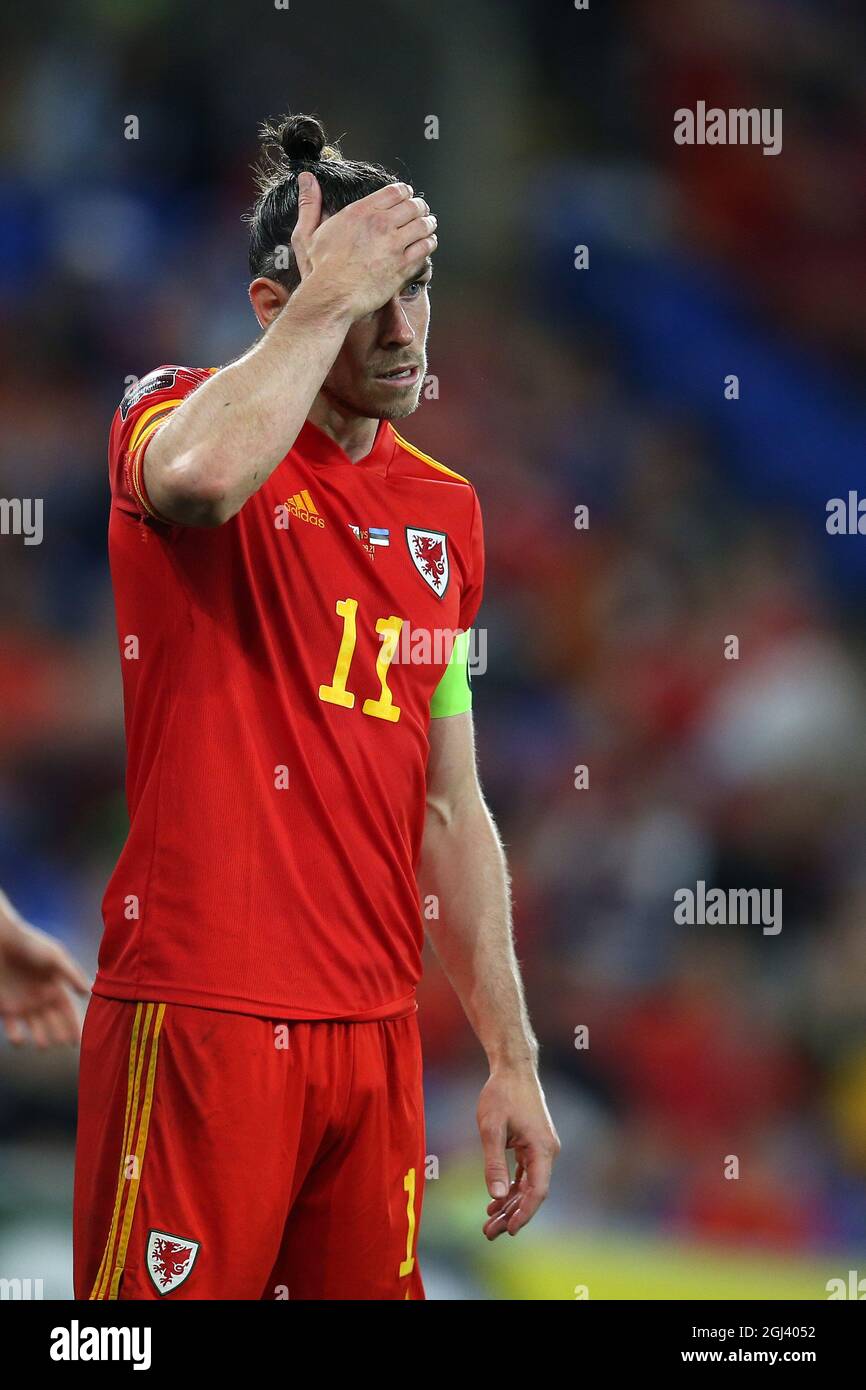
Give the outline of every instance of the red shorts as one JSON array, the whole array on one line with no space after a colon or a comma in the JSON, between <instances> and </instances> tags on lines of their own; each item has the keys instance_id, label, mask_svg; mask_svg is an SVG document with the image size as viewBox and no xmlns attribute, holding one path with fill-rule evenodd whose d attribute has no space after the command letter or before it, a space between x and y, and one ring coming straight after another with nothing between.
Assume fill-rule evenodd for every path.
<instances>
[{"instance_id":1,"label":"red shorts","mask_svg":"<svg viewBox=\"0 0 866 1390\"><path fill-rule=\"evenodd\" d=\"M106 1299L424 1299L415 1247L422 1202L425 1154L420 1045L416 1014L395 1020L357 1023L273 1020L174 1004L134 1003L92 996L82 1036L74 1206L74 1297Z\"/></svg>"}]
</instances>

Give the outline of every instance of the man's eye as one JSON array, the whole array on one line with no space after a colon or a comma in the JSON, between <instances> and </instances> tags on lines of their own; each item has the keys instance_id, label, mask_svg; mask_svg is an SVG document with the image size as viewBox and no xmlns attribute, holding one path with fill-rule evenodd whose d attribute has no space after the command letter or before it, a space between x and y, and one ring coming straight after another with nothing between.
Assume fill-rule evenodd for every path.
<instances>
[{"instance_id":1,"label":"man's eye","mask_svg":"<svg viewBox=\"0 0 866 1390\"><path fill-rule=\"evenodd\" d=\"M419 297L420 293L428 287L430 282L427 280L417 280L406 287L403 293L413 298Z\"/></svg>"}]
</instances>

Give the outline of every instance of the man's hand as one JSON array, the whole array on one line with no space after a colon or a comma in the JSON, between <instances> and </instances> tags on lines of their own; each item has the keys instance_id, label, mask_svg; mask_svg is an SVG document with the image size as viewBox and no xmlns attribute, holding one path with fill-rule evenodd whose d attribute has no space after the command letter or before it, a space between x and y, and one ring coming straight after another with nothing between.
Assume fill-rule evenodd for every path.
<instances>
[{"instance_id":1,"label":"man's hand","mask_svg":"<svg viewBox=\"0 0 866 1390\"><path fill-rule=\"evenodd\" d=\"M72 990L84 995L89 993L89 984L83 973L59 942L23 921L0 893L0 1016L9 1040L17 1046L27 1041L27 1029L37 1047L45 1048L53 1044L76 1043L80 1034L80 1020L73 1001Z\"/></svg>"},{"instance_id":2,"label":"man's hand","mask_svg":"<svg viewBox=\"0 0 866 1390\"><path fill-rule=\"evenodd\" d=\"M336 301L347 305L354 322L382 307L409 281L419 274L439 242L435 232L437 222L424 198L414 196L410 184L394 183L370 194L321 221L322 191L315 177L307 172L299 176L299 214L291 240L302 281L313 275Z\"/></svg>"},{"instance_id":3,"label":"man's hand","mask_svg":"<svg viewBox=\"0 0 866 1390\"><path fill-rule=\"evenodd\" d=\"M519 1068L494 1070L481 1092L477 1115L484 1153L486 1184L492 1199L487 1208L488 1219L483 1227L484 1234L491 1241L507 1231L513 1237L531 1220L548 1193L553 1163L561 1146L550 1116L536 1070L528 1063ZM514 1150L517 1162L514 1180L510 1180L506 1152L509 1148Z\"/></svg>"}]
</instances>

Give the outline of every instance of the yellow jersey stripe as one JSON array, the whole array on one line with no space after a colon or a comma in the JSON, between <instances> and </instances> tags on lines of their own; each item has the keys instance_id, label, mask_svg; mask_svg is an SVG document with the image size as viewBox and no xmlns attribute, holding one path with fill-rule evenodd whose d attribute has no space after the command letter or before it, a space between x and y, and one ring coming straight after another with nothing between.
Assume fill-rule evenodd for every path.
<instances>
[{"instance_id":1,"label":"yellow jersey stripe","mask_svg":"<svg viewBox=\"0 0 866 1390\"><path fill-rule=\"evenodd\" d=\"M138 437L138 442L134 449L127 452L134 452L140 456L143 456L144 446L155 433L165 422L164 416L160 416L150 422L144 430Z\"/></svg>"},{"instance_id":2,"label":"yellow jersey stripe","mask_svg":"<svg viewBox=\"0 0 866 1390\"><path fill-rule=\"evenodd\" d=\"M184 398L181 397L163 401L156 404L143 411L137 420L130 437L128 449L133 450L137 447L146 426L154 416L169 412L181 404Z\"/></svg>"},{"instance_id":3,"label":"yellow jersey stripe","mask_svg":"<svg viewBox=\"0 0 866 1390\"><path fill-rule=\"evenodd\" d=\"M469 480L455 471L448 468L421 451L400 435L392 426L392 431L398 443L409 452L433 468L464 483L468 484Z\"/></svg>"},{"instance_id":4,"label":"yellow jersey stripe","mask_svg":"<svg viewBox=\"0 0 866 1390\"><path fill-rule=\"evenodd\" d=\"M117 1300L120 1280L123 1272L146 1152L153 1098L160 1034L166 1007L165 1003L158 1005L149 1051L149 1057L138 1139L136 1146L134 1172L129 1184L122 1226L109 1289L107 1296L109 1300Z\"/></svg>"},{"instance_id":5,"label":"yellow jersey stripe","mask_svg":"<svg viewBox=\"0 0 866 1390\"><path fill-rule=\"evenodd\" d=\"M130 469L130 480L136 497L142 509L155 520L162 522L166 521L151 507L146 497L141 475L143 463L144 448L147 441L145 438L134 453ZM161 422L157 421L154 426L154 431Z\"/></svg>"},{"instance_id":6,"label":"yellow jersey stripe","mask_svg":"<svg viewBox=\"0 0 866 1390\"><path fill-rule=\"evenodd\" d=\"M108 1237L99 1270L90 1295L91 1300L104 1298L105 1277L115 1240L126 1179L126 1165L130 1140L137 1116L138 1092L144 1049L153 1006L148 1006L144 1021L143 1034L141 1029L143 1005L138 1003L135 1010L130 1045L124 1129L114 1210ZM139 1050L139 1037L142 1045Z\"/></svg>"},{"instance_id":7,"label":"yellow jersey stripe","mask_svg":"<svg viewBox=\"0 0 866 1390\"><path fill-rule=\"evenodd\" d=\"M300 494L304 501L305 509L313 515L319 515L309 493L305 488Z\"/></svg>"}]
</instances>

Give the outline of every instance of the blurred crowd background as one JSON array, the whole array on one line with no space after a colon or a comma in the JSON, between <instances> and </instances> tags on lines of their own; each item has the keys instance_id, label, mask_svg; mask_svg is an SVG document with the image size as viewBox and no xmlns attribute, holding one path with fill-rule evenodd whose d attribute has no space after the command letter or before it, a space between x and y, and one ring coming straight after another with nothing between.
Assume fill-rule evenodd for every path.
<instances>
[{"instance_id":1,"label":"blurred crowd background","mask_svg":"<svg viewBox=\"0 0 866 1390\"><path fill-rule=\"evenodd\" d=\"M421 990L431 1165L420 1251L431 1298L590 1298L825 1296L825 1279L866 1271L866 800L864 793L864 537L826 534L826 502L863 484L866 251L864 41L854 0L636 0L616 4L483 0L423 7L396 0L205 4L202 0L51 0L6 14L0 69L0 496L44 498L44 543L0 536L0 882L23 912L95 967L102 893L126 829L120 683L106 554L108 422L128 380L166 362L217 366L253 341L242 212L249 206L258 120L285 110L316 111L349 156L377 159L413 181L440 217L427 395L405 434L478 486L486 521L488 670L474 682L483 781L511 857L518 942L552 1110L564 1145L550 1202L521 1240L488 1246L479 1233L486 1201L473 1117L484 1059L434 961ZM46 1296L68 1297L76 1058L16 1053L0 1047L0 1276L44 1278ZM783 151L674 144L674 109L696 104L783 109ZM676 925L672 894L701 880L714 887L783 889L783 929ZM740 1179L724 1180L727 1155L739 1157ZM729 636L739 638L739 660L724 659Z\"/></svg>"}]
</instances>

